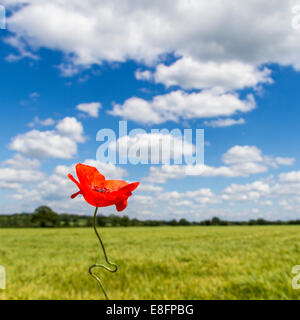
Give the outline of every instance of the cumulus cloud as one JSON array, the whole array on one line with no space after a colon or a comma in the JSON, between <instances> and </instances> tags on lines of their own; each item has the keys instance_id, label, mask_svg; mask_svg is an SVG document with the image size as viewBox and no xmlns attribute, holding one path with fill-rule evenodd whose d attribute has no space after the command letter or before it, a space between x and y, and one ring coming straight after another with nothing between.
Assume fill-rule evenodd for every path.
<instances>
[{"instance_id":1,"label":"cumulus cloud","mask_svg":"<svg viewBox=\"0 0 300 320\"><path fill-rule=\"evenodd\" d=\"M127 156L131 162L142 163L146 164L150 162L153 163L169 163L173 160L177 163L181 164L184 156L193 156L195 150L195 146L187 141L183 140L183 137L179 131L179 137L170 133L166 134L160 133L139 133L133 136L124 136L120 138L115 142L113 142L109 145L109 149L115 152L123 153Z\"/></svg>"},{"instance_id":2,"label":"cumulus cloud","mask_svg":"<svg viewBox=\"0 0 300 320\"><path fill-rule=\"evenodd\" d=\"M267 195L269 194L271 190L270 185L262 181L254 181L256 182L245 184L232 184L224 189L223 200L227 200L248 201L257 200L263 196Z\"/></svg>"},{"instance_id":3,"label":"cumulus cloud","mask_svg":"<svg viewBox=\"0 0 300 320\"><path fill-rule=\"evenodd\" d=\"M253 162L248 162L243 164L238 164L231 166L224 166L216 167L204 165L189 165L185 166L183 165L179 166L175 165L164 165L160 167L150 167L150 173L149 177L145 178L147 181L159 183L164 183L170 179L181 179L190 176L215 177L224 177L228 178L243 177L247 177L251 175L268 171L268 167L264 165Z\"/></svg>"},{"instance_id":4,"label":"cumulus cloud","mask_svg":"<svg viewBox=\"0 0 300 320\"><path fill-rule=\"evenodd\" d=\"M265 155L263 155L261 150L255 146L249 146L235 146L229 149L222 157L222 161L226 164L243 164L251 162L262 162L266 165L275 168L277 168L282 165L285 166L290 166L294 164L295 160L294 158L282 157L276 157Z\"/></svg>"},{"instance_id":5,"label":"cumulus cloud","mask_svg":"<svg viewBox=\"0 0 300 320\"><path fill-rule=\"evenodd\" d=\"M291 171L293 172L284 173L280 174L279 179L280 177L280 182L289 183L300 183L300 171Z\"/></svg>"},{"instance_id":6,"label":"cumulus cloud","mask_svg":"<svg viewBox=\"0 0 300 320\"><path fill-rule=\"evenodd\" d=\"M99 110L101 107L101 103L97 102L92 102L90 103L82 103L77 105L76 108L78 110L88 114L90 117L97 118L99 114Z\"/></svg>"},{"instance_id":7,"label":"cumulus cloud","mask_svg":"<svg viewBox=\"0 0 300 320\"><path fill-rule=\"evenodd\" d=\"M151 166L149 176L145 178L147 181L159 183L164 183L169 179L181 179L189 175L207 177L224 177L228 178L245 177L255 174L266 172L268 171L270 166L274 168L273 164L280 165L276 161L277 158L274 159L271 157L263 155L261 150L255 146L238 146L238 145L231 148L223 154L221 160L225 165L217 167L206 165L165 165L158 167ZM290 158L282 158L286 160ZM286 164L289 161L285 161ZM294 163L291 160L290 163Z\"/></svg>"},{"instance_id":8,"label":"cumulus cloud","mask_svg":"<svg viewBox=\"0 0 300 320\"><path fill-rule=\"evenodd\" d=\"M248 95L247 100L240 100L236 94L225 94L214 91L204 91L196 93L188 93L178 90L163 95L155 96L152 100L148 101L140 98L134 97L128 99L121 105L115 104L113 108L109 113L115 116L119 116L125 119L132 120L140 123L159 124L168 121L177 121L180 119L205 118L210 118L220 116L230 116L239 112L249 112L255 108L255 102L252 95Z\"/></svg>"},{"instance_id":9,"label":"cumulus cloud","mask_svg":"<svg viewBox=\"0 0 300 320\"><path fill-rule=\"evenodd\" d=\"M76 118L72 117L66 117L60 121L59 122L56 127L56 128L58 132L61 136L65 136L77 142L84 142L85 140L84 134L83 136L84 130L82 124Z\"/></svg>"},{"instance_id":10,"label":"cumulus cloud","mask_svg":"<svg viewBox=\"0 0 300 320\"><path fill-rule=\"evenodd\" d=\"M22 185L19 183L13 183L9 181L10 182L5 181L1 181L0 179L0 189L13 190L17 190L21 189Z\"/></svg>"},{"instance_id":11,"label":"cumulus cloud","mask_svg":"<svg viewBox=\"0 0 300 320\"><path fill-rule=\"evenodd\" d=\"M0 179L1 181L10 182L33 182L38 181L42 179L44 175L41 173L35 170L27 169L5 168L0 168Z\"/></svg>"},{"instance_id":12,"label":"cumulus cloud","mask_svg":"<svg viewBox=\"0 0 300 320\"><path fill-rule=\"evenodd\" d=\"M139 192L147 193L151 193L162 192L163 190L163 188L154 184L150 184L142 183L137 190Z\"/></svg>"},{"instance_id":13,"label":"cumulus cloud","mask_svg":"<svg viewBox=\"0 0 300 320\"><path fill-rule=\"evenodd\" d=\"M11 140L10 147L11 149L22 153L27 156L37 158L52 158L71 159L77 152L77 143L86 141L83 135L83 128L81 123L76 118L66 117L59 122L56 127L56 130L41 131L37 130L33 130L23 134L18 135Z\"/></svg>"},{"instance_id":14,"label":"cumulus cloud","mask_svg":"<svg viewBox=\"0 0 300 320\"><path fill-rule=\"evenodd\" d=\"M23 157L22 155L16 154L13 158L3 161L0 166L0 189L14 189L21 190L23 183L30 183L39 181L44 178L44 174L40 171L39 172L40 162L35 159L31 159Z\"/></svg>"},{"instance_id":15,"label":"cumulus cloud","mask_svg":"<svg viewBox=\"0 0 300 320\"><path fill-rule=\"evenodd\" d=\"M223 162L226 164L244 163L247 162L259 162L263 161L262 152L262 151L255 146L238 146L238 145L229 149L222 157Z\"/></svg>"},{"instance_id":16,"label":"cumulus cloud","mask_svg":"<svg viewBox=\"0 0 300 320\"><path fill-rule=\"evenodd\" d=\"M219 62L239 60L245 63L258 64L273 62L285 65L292 65L299 69L298 53L300 48L298 31L291 28L292 14L291 9L293 5L298 4L296 0L288 1L277 0L270 2L265 0L258 2L248 1L238 4L233 0L226 1L226 4L220 4L219 0L203 1L167 0L163 2L154 0L150 2L122 0L105 0L100 2L90 1L67 0L63 2L56 0L50 2L29 0L23 1L4 1L4 4L15 4L26 3L26 6L19 6L8 19L8 25L9 29L21 43L25 43L33 49L44 47L64 52L68 63L79 65L101 64L104 60L122 62L129 58L151 64L167 53L173 52L179 56L185 56L200 61L214 61ZM73 33L76 26L77 33Z\"/></svg>"},{"instance_id":17,"label":"cumulus cloud","mask_svg":"<svg viewBox=\"0 0 300 320\"><path fill-rule=\"evenodd\" d=\"M42 132L37 130L32 130L32 131L16 136L11 143L10 146L11 149L16 151L21 152L26 155L37 158L57 158L68 159L73 157L77 152L77 147L76 143L67 137L63 137L57 133L52 131L46 131Z\"/></svg>"},{"instance_id":18,"label":"cumulus cloud","mask_svg":"<svg viewBox=\"0 0 300 320\"><path fill-rule=\"evenodd\" d=\"M277 204L284 207L286 211L290 210L292 214L299 214L300 192L300 176L298 171L279 174L279 179L263 180L258 180L251 183L239 184L234 183L225 188L220 196L223 201L228 201L233 205L238 203L241 201L246 201L256 203L256 205L270 206L275 213ZM282 217L282 212L279 211L277 214ZM271 215L271 219L275 219Z\"/></svg>"},{"instance_id":19,"label":"cumulus cloud","mask_svg":"<svg viewBox=\"0 0 300 320\"><path fill-rule=\"evenodd\" d=\"M25 169L23 168L30 169L36 169L40 167L40 161L37 159L33 159L27 158L23 156L20 154L15 154L13 157L7 160L3 161L3 165L8 165L12 167L12 168L21 169Z\"/></svg>"},{"instance_id":20,"label":"cumulus cloud","mask_svg":"<svg viewBox=\"0 0 300 320\"><path fill-rule=\"evenodd\" d=\"M229 127L229 126L245 124L247 122L242 118L236 120L231 118L226 118L228 119L220 119L208 121L205 121L204 124L205 126L214 127Z\"/></svg>"},{"instance_id":21,"label":"cumulus cloud","mask_svg":"<svg viewBox=\"0 0 300 320\"><path fill-rule=\"evenodd\" d=\"M261 83L272 83L270 76L270 70L266 68L260 69L252 65L238 61L219 62L217 61L198 61L190 57L183 57L171 65L168 66L163 64L158 65L153 75L149 71L139 72L136 73L137 79L142 80L154 78L155 82L164 84L168 87L175 86L179 86L185 89L202 89L219 88L225 90L233 90L242 89L248 87L254 87Z\"/></svg>"}]
</instances>

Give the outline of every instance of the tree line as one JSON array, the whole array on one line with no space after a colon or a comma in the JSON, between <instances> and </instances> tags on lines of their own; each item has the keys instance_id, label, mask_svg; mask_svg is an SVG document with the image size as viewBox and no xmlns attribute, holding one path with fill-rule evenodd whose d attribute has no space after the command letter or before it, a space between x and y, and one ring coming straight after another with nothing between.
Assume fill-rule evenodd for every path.
<instances>
[{"instance_id":1,"label":"tree line","mask_svg":"<svg viewBox=\"0 0 300 320\"><path fill-rule=\"evenodd\" d=\"M23 228L46 227L91 227L93 222L93 217L91 216L68 214L57 214L50 208L45 206L41 206L32 213L26 213L7 215L0 215L0 228ZM260 218L255 220L243 221L228 221L215 217L209 220L205 220L197 222L192 222L185 219L174 220L140 220L135 218L131 219L125 215L112 215L106 216L101 215L97 216L97 225L104 227L114 227L159 226L190 226L194 225L207 226L250 225L300 225L300 220L282 221L268 221Z\"/></svg>"}]
</instances>

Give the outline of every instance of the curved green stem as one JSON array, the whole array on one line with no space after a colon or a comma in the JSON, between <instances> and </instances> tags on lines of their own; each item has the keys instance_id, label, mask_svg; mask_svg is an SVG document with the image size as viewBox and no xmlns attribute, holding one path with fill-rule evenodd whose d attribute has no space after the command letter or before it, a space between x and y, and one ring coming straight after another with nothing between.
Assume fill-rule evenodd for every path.
<instances>
[{"instance_id":1,"label":"curved green stem","mask_svg":"<svg viewBox=\"0 0 300 320\"><path fill-rule=\"evenodd\" d=\"M106 252L105 247L99 234L96 227L96 219L98 208L97 206L94 213L93 222L93 227L100 244L102 248L104 254L105 260L110 267L111 265L111 268L106 266L102 264L95 264L89 267L89 272L92 277L97 281L104 294L106 299L108 300L109 299L105 290L103 286L102 282L100 278L94 274L93 275L92 269L95 268L102 268L112 273L117 272L118 268L119 267L115 264L110 262L107 256Z\"/></svg>"}]
</instances>

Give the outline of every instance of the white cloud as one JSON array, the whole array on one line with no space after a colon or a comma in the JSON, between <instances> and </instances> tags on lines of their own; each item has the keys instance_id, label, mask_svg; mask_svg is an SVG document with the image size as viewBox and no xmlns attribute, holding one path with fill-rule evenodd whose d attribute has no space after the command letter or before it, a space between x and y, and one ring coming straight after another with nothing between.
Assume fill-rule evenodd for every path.
<instances>
[{"instance_id":1,"label":"white cloud","mask_svg":"<svg viewBox=\"0 0 300 320\"><path fill-rule=\"evenodd\" d=\"M184 197L192 199L194 199L194 201L201 204L206 204L217 203L220 201L216 198L218 197L208 188L202 188L195 191L188 191L184 193Z\"/></svg>"},{"instance_id":2,"label":"white cloud","mask_svg":"<svg viewBox=\"0 0 300 320\"><path fill-rule=\"evenodd\" d=\"M44 126L50 126L55 124L55 120L51 118L41 119L38 118L40 117L35 116L33 120L33 121L28 124L29 127L33 127L37 125Z\"/></svg>"},{"instance_id":3,"label":"white cloud","mask_svg":"<svg viewBox=\"0 0 300 320\"><path fill-rule=\"evenodd\" d=\"M6 61L11 62L15 62L20 60L21 59L25 58L29 58L33 60L37 60L40 58L39 57L28 50L27 47L26 43L25 43L17 36L11 36L4 39L4 42L10 45L16 49L18 50L18 54L14 54L12 53L8 55L5 59Z\"/></svg>"},{"instance_id":4,"label":"white cloud","mask_svg":"<svg viewBox=\"0 0 300 320\"><path fill-rule=\"evenodd\" d=\"M10 145L11 149L22 153L28 156L38 158L57 158L68 159L73 157L77 152L77 145L74 141L67 137L64 137L53 131L43 131L33 130L24 134L20 134L14 138Z\"/></svg>"},{"instance_id":5,"label":"white cloud","mask_svg":"<svg viewBox=\"0 0 300 320\"><path fill-rule=\"evenodd\" d=\"M0 189L13 190L17 190L21 189L22 185L19 183L5 182L7 181L0 181Z\"/></svg>"},{"instance_id":6,"label":"white cloud","mask_svg":"<svg viewBox=\"0 0 300 320\"><path fill-rule=\"evenodd\" d=\"M268 169L265 165L252 162L247 162L242 164L236 164L232 166L224 166L216 167L204 165L164 165L160 167L150 167L150 173L149 177L145 178L147 182L148 181L155 183L165 183L169 179L181 179L188 176L215 177L225 177L229 178L242 177L247 177L251 175L268 171Z\"/></svg>"},{"instance_id":7,"label":"white cloud","mask_svg":"<svg viewBox=\"0 0 300 320\"><path fill-rule=\"evenodd\" d=\"M221 116L229 116L241 112L248 112L255 108L255 102L252 95L248 95L247 100L240 100L236 94L226 94L218 93L215 91L204 91L197 93L186 93L180 90L178 90L167 94L156 96L150 101L135 97L130 98L121 105L115 104L113 108L109 113L116 116L142 123L157 124L169 121L178 121L179 119L206 118Z\"/></svg>"},{"instance_id":8,"label":"white cloud","mask_svg":"<svg viewBox=\"0 0 300 320\"><path fill-rule=\"evenodd\" d=\"M236 120L231 118L226 118L228 119L220 119L208 121L205 121L204 124L205 126L216 127L229 127L229 126L245 124L247 122L242 118Z\"/></svg>"},{"instance_id":9,"label":"white cloud","mask_svg":"<svg viewBox=\"0 0 300 320\"><path fill-rule=\"evenodd\" d=\"M195 151L195 146L187 141L183 141L183 137L174 135L170 133L166 134L160 133L139 133L133 136L124 136L120 138L115 142L112 142L109 146L110 150L119 152L122 151L131 159L129 160L144 163L148 163L154 161L158 163L170 163L172 159L181 163L183 156L192 156Z\"/></svg>"},{"instance_id":10,"label":"white cloud","mask_svg":"<svg viewBox=\"0 0 300 320\"><path fill-rule=\"evenodd\" d=\"M33 93L29 94L29 96L31 99L35 100L40 97L40 94L37 92L31 92Z\"/></svg>"},{"instance_id":11,"label":"white cloud","mask_svg":"<svg viewBox=\"0 0 300 320\"><path fill-rule=\"evenodd\" d=\"M208 188L203 188L192 191L183 192L181 193L176 191L168 192L163 192L157 195L157 200L159 200L158 204L162 202L162 203L167 201L172 208L180 205L183 206L190 206L192 205L197 206L197 204L204 205L212 204L220 202L219 201L216 195Z\"/></svg>"},{"instance_id":12,"label":"white cloud","mask_svg":"<svg viewBox=\"0 0 300 320\"><path fill-rule=\"evenodd\" d=\"M72 117L66 117L60 121L59 122L56 127L57 130L60 135L68 137L73 140L77 142L84 142L85 138L83 134L84 130L82 124L76 118Z\"/></svg>"},{"instance_id":13,"label":"white cloud","mask_svg":"<svg viewBox=\"0 0 300 320\"><path fill-rule=\"evenodd\" d=\"M55 124L55 121L51 118L47 118L45 119L40 121L41 125L44 126L49 126Z\"/></svg>"},{"instance_id":14,"label":"white cloud","mask_svg":"<svg viewBox=\"0 0 300 320\"><path fill-rule=\"evenodd\" d=\"M140 184L140 185L138 189L138 192L148 193L152 193L161 192L163 191L163 188L159 186L153 184L149 184L144 183Z\"/></svg>"},{"instance_id":15,"label":"white cloud","mask_svg":"<svg viewBox=\"0 0 300 320\"><path fill-rule=\"evenodd\" d=\"M152 78L152 74L151 71L148 70L142 71L139 69L135 72L135 76L137 80L150 80Z\"/></svg>"},{"instance_id":16,"label":"white cloud","mask_svg":"<svg viewBox=\"0 0 300 320\"><path fill-rule=\"evenodd\" d=\"M198 61L190 57L184 57L169 66L162 64L158 65L153 75L147 70L142 73L136 73L137 79L149 80L153 77L156 83L164 83L167 87L176 86L186 89L200 89L221 88L224 90L231 90L242 89L246 87L254 87L261 83L272 83L270 76L270 70L266 68L259 70L256 66L238 61L228 61L224 62L208 61Z\"/></svg>"},{"instance_id":17,"label":"white cloud","mask_svg":"<svg viewBox=\"0 0 300 320\"><path fill-rule=\"evenodd\" d=\"M220 196L224 201L228 201L232 206L236 206L242 201L254 202L257 205L269 206L271 209L269 219L276 219L272 214L276 214L277 218L281 218L291 219L291 215L299 215L300 209L299 205L300 197L300 175L298 171L294 172L283 173L279 175L279 179L277 181L273 179L270 180L266 179L263 181L259 180L251 183L241 184L236 184L234 183L225 188L223 192ZM276 210L278 205L283 206L285 210L284 212L280 208ZM289 210L289 217L286 216Z\"/></svg>"},{"instance_id":18,"label":"white cloud","mask_svg":"<svg viewBox=\"0 0 300 320\"><path fill-rule=\"evenodd\" d=\"M40 161L37 159L30 159L23 156L19 154L15 154L13 158L6 160L2 163L5 165L8 165L16 169L25 169L23 168L30 169L36 169L40 167Z\"/></svg>"},{"instance_id":19,"label":"white cloud","mask_svg":"<svg viewBox=\"0 0 300 320\"><path fill-rule=\"evenodd\" d=\"M230 168L232 172L232 176L239 177L237 176L245 177L249 176L253 174L261 173L269 171L268 170L268 166L267 168L266 164L262 164L255 162L251 162L250 160L247 162L233 164Z\"/></svg>"},{"instance_id":20,"label":"white cloud","mask_svg":"<svg viewBox=\"0 0 300 320\"><path fill-rule=\"evenodd\" d=\"M101 103L97 102L93 102L89 103L82 103L77 105L76 108L78 110L86 113L90 116L96 118L97 118L99 114L99 110L101 107Z\"/></svg>"},{"instance_id":21,"label":"white cloud","mask_svg":"<svg viewBox=\"0 0 300 320\"><path fill-rule=\"evenodd\" d=\"M34 49L44 47L56 50L60 50L65 54L66 62L75 66L82 65L101 64L103 60L121 62L130 59L151 63L167 53L173 52L178 56L190 57L199 63L209 61L223 62L230 61L240 61L244 63L257 65L268 62L274 62L299 68L298 52L300 48L298 30L291 28L291 22L293 17L291 9L294 5L299 4L297 0L288 1L276 0L271 2L266 0L258 1L245 0L241 3L231 0L221 4L218 0L206 1L165 0L163 3L156 0L151 2L122 0L106 0L99 2L91 1L67 0L63 1L55 0L50 2L30 0L22 1L4 1L4 4L19 4L18 8L8 19L8 31L15 32L17 41L24 42ZM19 5L26 2L26 6Z\"/></svg>"},{"instance_id":22,"label":"white cloud","mask_svg":"<svg viewBox=\"0 0 300 320\"><path fill-rule=\"evenodd\" d=\"M267 172L270 166L273 166L273 162L271 157L265 156L261 153L263 152L255 146L238 146L238 145L231 148L223 154L222 161L227 165L224 165L217 167L206 165L163 165L159 167L151 166L149 177L146 177L145 180L154 183L164 183L169 179L181 179L189 175L193 176L210 177L224 177L228 178L245 177L255 174ZM276 168L278 167L279 163L276 163Z\"/></svg>"},{"instance_id":23,"label":"white cloud","mask_svg":"<svg viewBox=\"0 0 300 320\"><path fill-rule=\"evenodd\" d=\"M231 164L249 162L259 162L263 161L262 153L260 149L259 149L255 146L238 146L238 145L229 149L222 157L223 162L227 164Z\"/></svg>"},{"instance_id":24,"label":"white cloud","mask_svg":"<svg viewBox=\"0 0 300 320\"><path fill-rule=\"evenodd\" d=\"M287 183L300 183L300 171L294 171L286 173L281 173L279 177L280 182Z\"/></svg>"},{"instance_id":25,"label":"white cloud","mask_svg":"<svg viewBox=\"0 0 300 320\"><path fill-rule=\"evenodd\" d=\"M27 169L4 168L3 168L0 168L0 181L10 182L14 183L29 182L33 182L38 181L42 179L44 175L40 172L35 170Z\"/></svg>"},{"instance_id":26,"label":"white cloud","mask_svg":"<svg viewBox=\"0 0 300 320\"><path fill-rule=\"evenodd\" d=\"M71 63L62 63L56 67L60 70L62 76L65 77L71 77L79 73L79 72L83 69L78 66ZM70 85L71 82L67 82L66 85Z\"/></svg>"},{"instance_id":27,"label":"white cloud","mask_svg":"<svg viewBox=\"0 0 300 320\"><path fill-rule=\"evenodd\" d=\"M0 189L7 189L22 190L22 183L30 183L39 181L44 178L44 174L38 170L40 166L40 162L36 159L32 159L26 158L19 154L16 154L13 158L6 160L1 163L0 170Z\"/></svg>"},{"instance_id":28,"label":"white cloud","mask_svg":"<svg viewBox=\"0 0 300 320\"><path fill-rule=\"evenodd\" d=\"M268 206L272 206L273 205L272 201L268 200L267 200L263 202L262 201L262 205Z\"/></svg>"},{"instance_id":29,"label":"white cloud","mask_svg":"<svg viewBox=\"0 0 300 320\"><path fill-rule=\"evenodd\" d=\"M294 158L280 157L276 157L275 160L278 165L282 165L289 166L293 165L295 163L295 159Z\"/></svg>"},{"instance_id":30,"label":"white cloud","mask_svg":"<svg viewBox=\"0 0 300 320\"><path fill-rule=\"evenodd\" d=\"M245 184L232 184L226 188L225 187L223 198L225 200L250 201L257 200L264 196L268 195L269 194L271 190L270 186L266 183L261 181L254 181L256 182Z\"/></svg>"},{"instance_id":31,"label":"white cloud","mask_svg":"<svg viewBox=\"0 0 300 320\"><path fill-rule=\"evenodd\" d=\"M24 154L30 157L39 158L52 158L71 159L77 152L77 143L86 141L83 135L83 128L81 123L75 118L66 117L57 124L56 130L46 131L33 130L23 134L18 135L11 140L10 147L11 149Z\"/></svg>"}]
</instances>

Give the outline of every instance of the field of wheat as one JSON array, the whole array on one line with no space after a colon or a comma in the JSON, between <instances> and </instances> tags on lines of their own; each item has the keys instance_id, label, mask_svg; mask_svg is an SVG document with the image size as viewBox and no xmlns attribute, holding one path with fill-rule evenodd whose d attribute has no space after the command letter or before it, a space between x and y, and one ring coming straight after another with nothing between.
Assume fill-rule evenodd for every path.
<instances>
[{"instance_id":1,"label":"field of wheat","mask_svg":"<svg viewBox=\"0 0 300 320\"><path fill-rule=\"evenodd\" d=\"M109 259L119 265L119 270L115 275L102 270L97 271L103 282L110 299L300 299L300 291L292 288L292 267L300 264L300 226L254 226L212 227L192 226L190 227L157 227L111 228L99 229L106 247ZM6 290L0 290L0 299L104 299L103 294L95 281L88 273L89 265L103 261L103 256L92 228L67 228L65 229L0 229L0 264L6 268Z\"/></svg>"}]
</instances>

